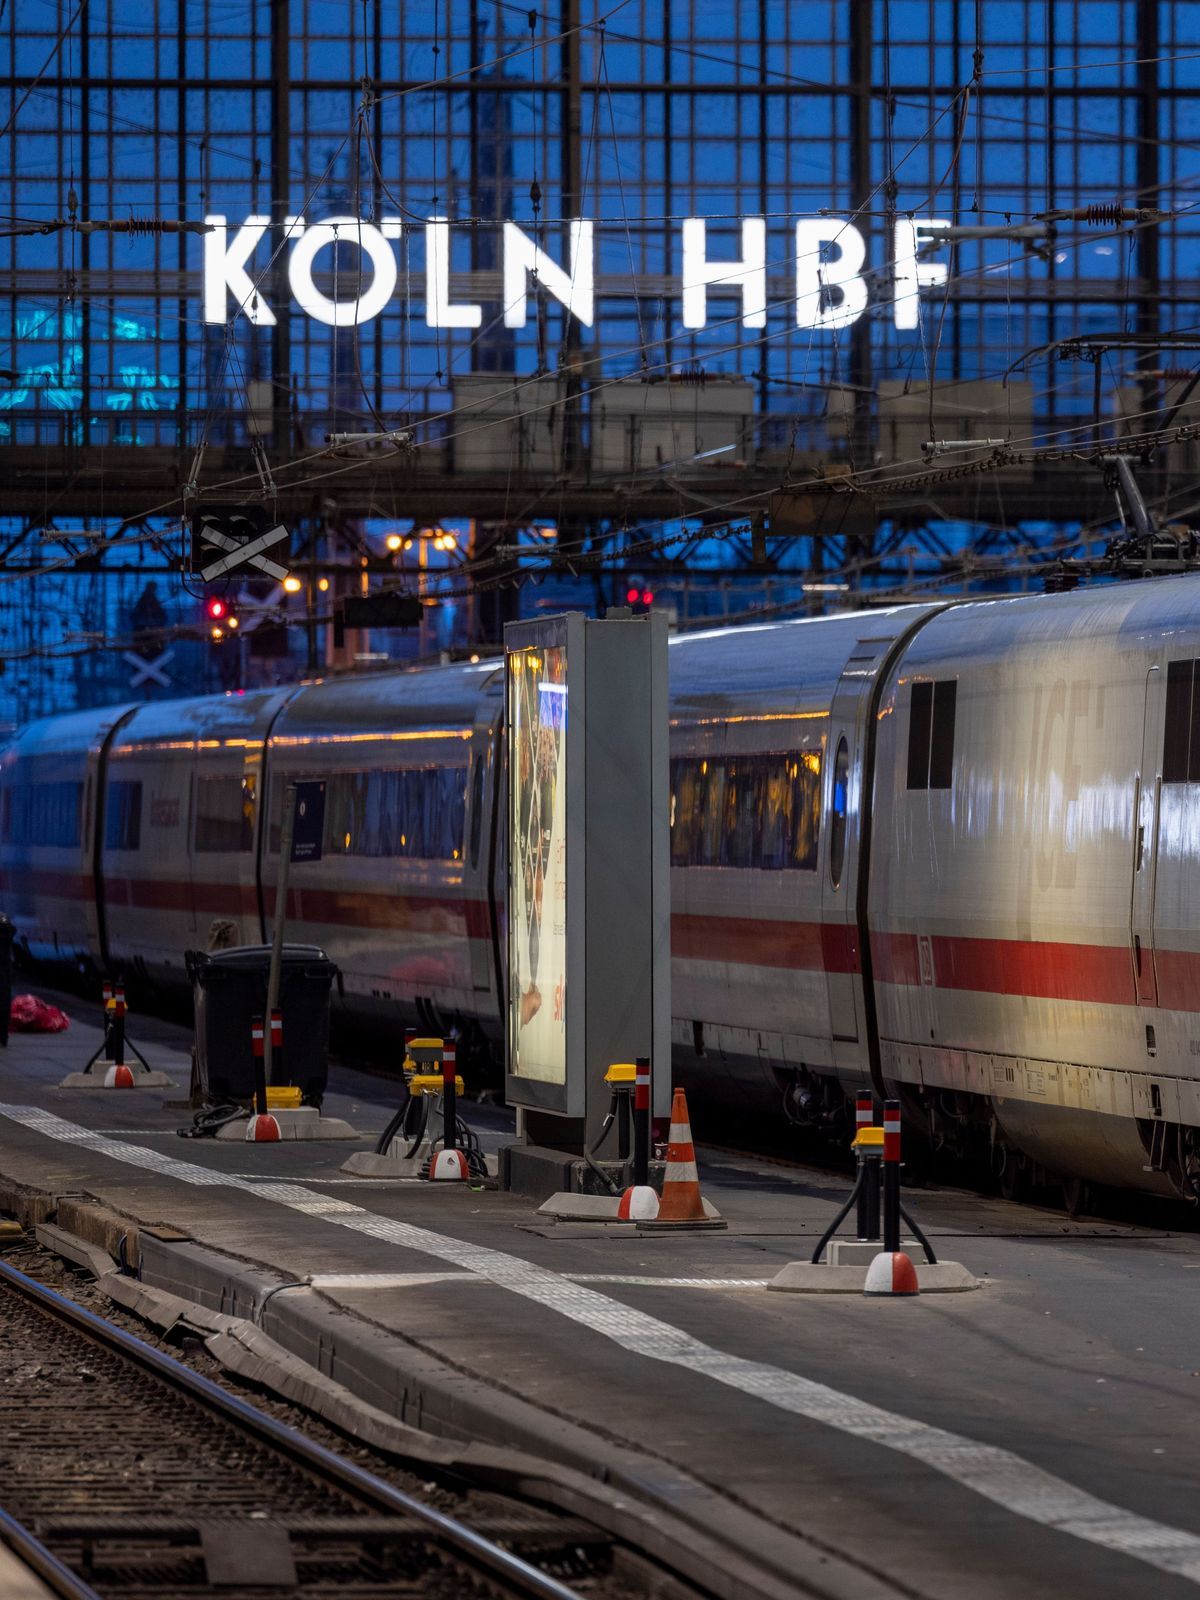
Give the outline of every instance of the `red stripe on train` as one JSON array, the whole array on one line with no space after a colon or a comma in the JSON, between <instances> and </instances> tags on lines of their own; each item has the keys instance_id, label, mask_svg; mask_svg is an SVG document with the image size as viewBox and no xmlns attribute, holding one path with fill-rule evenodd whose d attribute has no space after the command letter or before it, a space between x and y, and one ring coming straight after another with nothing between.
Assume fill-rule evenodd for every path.
<instances>
[{"instance_id":1,"label":"red stripe on train","mask_svg":"<svg viewBox=\"0 0 1200 1600\"><path fill-rule=\"evenodd\" d=\"M872 932L871 945L875 976L879 982L915 987L925 984L934 988L1092 1003L1133 1004L1134 996L1130 951L1126 947L1047 941L1030 941L934 935L925 942L926 973L921 971L921 942L916 935ZM1184 960L1193 972L1200 972L1200 957L1172 951L1170 956ZM1179 1003L1179 1009L1193 1009L1199 998L1191 1004Z\"/></svg>"},{"instance_id":2,"label":"red stripe on train","mask_svg":"<svg viewBox=\"0 0 1200 1600\"><path fill-rule=\"evenodd\" d=\"M94 884L90 875L54 871L46 869L16 869L9 867L0 870L0 888L7 896L28 897L35 893L74 901L94 899Z\"/></svg>"},{"instance_id":3,"label":"red stripe on train","mask_svg":"<svg viewBox=\"0 0 1200 1600\"><path fill-rule=\"evenodd\" d=\"M672 916L672 955L681 959L846 974L860 971L856 929L843 924L790 921L677 913Z\"/></svg>"},{"instance_id":4,"label":"red stripe on train","mask_svg":"<svg viewBox=\"0 0 1200 1600\"><path fill-rule=\"evenodd\" d=\"M921 969L921 942L916 934L873 932L871 942L875 977L881 983L1085 1003L1136 1004L1129 950L1123 946L934 935L927 940L925 975ZM672 952L678 959L847 975L861 971L856 929L850 925L679 913L672 917ZM488 902L443 895L292 887L289 891L289 917L320 923L389 931L491 937ZM253 886L110 877L105 884L110 906L257 917L257 895ZM1161 949L1154 953L1161 1009L1200 1012L1200 952ZM92 899L91 877L41 868L18 870L0 870L0 888L19 899L36 893L72 901ZM269 915L273 902L273 887L264 894Z\"/></svg>"}]
</instances>

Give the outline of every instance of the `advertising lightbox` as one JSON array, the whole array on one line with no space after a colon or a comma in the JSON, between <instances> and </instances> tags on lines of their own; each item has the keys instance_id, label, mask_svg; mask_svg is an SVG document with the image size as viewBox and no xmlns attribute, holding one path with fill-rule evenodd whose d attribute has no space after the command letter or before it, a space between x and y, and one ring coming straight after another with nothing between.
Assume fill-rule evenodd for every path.
<instances>
[{"instance_id":1,"label":"advertising lightbox","mask_svg":"<svg viewBox=\"0 0 1200 1600\"><path fill-rule=\"evenodd\" d=\"M505 627L508 881L506 1098L516 1106L598 1124L610 1101L603 1075L611 1063L648 1055L657 1061L656 1110L666 1110L670 1089L669 769L668 765L666 626L662 615L592 619L570 614Z\"/></svg>"},{"instance_id":2,"label":"advertising lightbox","mask_svg":"<svg viewBox=\"0 0 1200 1600\"><path fill-rule=\"evenodd\" d=\"M508 714L512 760L508 855L511 880L509 908L511 1005L509 1051L510 1070L518 1077L561 1086L566 1083L567 881L566 795L568 732L567 650L562 644L514 650L508 658Z\"/></svg>"}]
</instances>

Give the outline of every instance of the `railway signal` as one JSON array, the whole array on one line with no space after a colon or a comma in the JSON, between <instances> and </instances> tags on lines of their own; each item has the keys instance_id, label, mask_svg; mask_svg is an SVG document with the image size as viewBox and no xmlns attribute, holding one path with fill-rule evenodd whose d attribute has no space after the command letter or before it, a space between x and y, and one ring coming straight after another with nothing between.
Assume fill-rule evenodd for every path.
<instances>
[{"instance_id":1,"label":"railway signal","mask_svg":"<svg viewBox=\"0 0 1200 1600\"><path fill-rule=\"evenodd\" d=\"M210 636L214 642L220 642L227 633L236 633L241 624L233 603L221 596L210 596L205 603L205 616L210 626Z\"/></svg>"},{"instance_id":2,"label":"railway signal","mask_svg":"<svg viewBox=\"0 0 1200 1600\"><path fill-rule=\"evenodd\" d=\"M191 529L190 571L207 583L239 567L250 567L278 581L287 579L287 570L264 553L289 539L289 529L274 521L263 506L250 504L199 508L192 514Z\"/></svg>"}]
</instances>

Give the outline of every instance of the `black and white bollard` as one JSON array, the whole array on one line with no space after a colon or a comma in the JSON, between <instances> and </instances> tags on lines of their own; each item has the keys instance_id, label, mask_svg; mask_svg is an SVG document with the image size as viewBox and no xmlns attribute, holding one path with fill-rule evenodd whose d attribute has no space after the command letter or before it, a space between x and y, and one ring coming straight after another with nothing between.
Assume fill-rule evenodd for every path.
<instances>
[{"instance_id":1,"label":"black and white bollard","mask_svg":"<svg viewBox=\"0 0 1200 1600\"><path fill-rule=\"evenodd\" d=\"M469 1176L469 1167L465 1153L457 1147L457 1117L456 1098L457 1084L456 1045L451 1041L444 1041L441 1048L442 1090L444 1125L442 1148L436 1152L431 1163L429 1177L436 1181L466 1181Z\"/></svg>"},{"instance_id":2,"label":"black and white bollard","mask_svg":"<svg viewBox=\"0 0 1200 1600\"><path fill-rule=\"evenodd\" d=\"M103 983L102 1042L82 1069L68 1074L60 1083L63 1088L168 1088L173 1086L167 1075L150 1067L128 1034L128 1010L123 980L104 978Z\"/></svg>"},{"instance_id":3,"label":"black and white bollard","mask_svg":"<svg viewBox=\"0 0 1200 1600\"><path fill-rule=\"evenodd\" d=\"M879 1239L880 1219L880 1150L871 1140L878 1137L874 1122L874 1106L870 1093L861 1093L856 1096L855 1111L855 1136L854 1145L859 1181L856 1185L858 1240L871 1243Z\"/></svg>"},{"instance_id":4,"label":"black and white bollard","mask_svg":"<svg viewBox=\"0 0 1200 1600\"><path fill-rule=\"evenodd\" d=\"M125 1023L126 1005L124 984L119 982L114 986L109 1004L111 1020L107 1029L109 1058L111 1062L105 1073L104 1084L106 1088L133 1087L134 1079L132 1071L125 1061Z\"/></svg>"},{"instance_id":5,"label":"black and white bollard","mask_svg":"<svg viewBox=\"0 0 1200 1600\"><path fill-rule=\"evenodd\" d=\"M869 1264L863 1291L868 1295L915 1295L919 1293L917 1274L910 1257L900 1249L901 1208L900 1195L901 1139L901 1114L899 1100L887 1100L884 1105L883 1142L883 1249Z\"/></svg>"},{"instance_id":6,"label":"black and white bollard","mask_svg":"<svg viewBox=\"0 0 1200 1600\"><path fill-rule=\"evenodd\" d=\"M283 1026L281 1010L275 1009L271 1011L270 1022L271 1064L271 1078L276 1083L284 1082L283 1067Z\"/></svg>"},{"instance_id":7,"label":"black and white bollard","mask_svg":"<svg viewBox=\"0 0 1200 1600\"><path fill-rule=\"evenodd\" d=\"M659 1196L649 1182L649 1169L651 1138L651 1066L649 1057L636 1057L635 1062L633 1125L633 1184L622 1194L618 1208L618 1219L633 1221L653 1221L658 1217Z\"/></svg>"},{"instance_id":8,"label":"black and white bollard","mask_svg":"<svg viewBox=\"0 0 1200 1600\"><path fill-rule=\"evenodd\" d=\"M102 997L104 1042L102 1047L103 1057L109 1062L113 1059L111 1051L113 987L111 981L106 978L102 985Z\"/></svg>"},{"instance_id":9,"label":"black and white bollard","mask_svg":"<svg viewBox=\"0 0 1200 1600\"><path fill-rule=\"evenodd\" d=\"M252 1020L251 1028L255 1086L255 1109L246 1128L245 1138L247 1142L279 1142L281 1134L278 1122L268 1108L265 1062L264 1022L262 1017L256 1015ZM275 1021L279 1014L272 1013L271 1025L274 1032Z\"/></svg>"}]
</instances>

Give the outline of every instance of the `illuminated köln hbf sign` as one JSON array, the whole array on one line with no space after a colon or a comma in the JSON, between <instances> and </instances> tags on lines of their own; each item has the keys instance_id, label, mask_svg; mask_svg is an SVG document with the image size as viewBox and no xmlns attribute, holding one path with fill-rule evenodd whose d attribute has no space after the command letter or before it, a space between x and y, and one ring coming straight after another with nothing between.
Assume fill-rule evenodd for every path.
<instances>
[{"instance_id":1,"label":"illuminated k\u00f6ln hbf sign","mask_svg":"<svg viewBox=\"0 0 1200 1600\"><path fill-rule=\"evenodd\" d=\"M394 246L404 231L396 218L373 223L343 216L310 223L300 216L283 219L284 238L291 243L287 269L291 291L302 311L333 327L360 325L378 316L393 299L399 276ZM794 258L794 325L807 330L834 330L854 324L867 308L866 240L848 219L821 217L797 220L785 251L789 273ZM707 326L709 294L741 297L741 321L746 328L763 328L767 321L768 244L766 217L741 218L739 256L726 260L709 254L705 218L682 218L682 270L679 285L683 326L696 330ZM595 313L595 222L581 217L569 222L566 263L557 261L514 222L503 222L501 247L503 322L510 329L526 325L528 282L532 279L582 324L592 326ZM233 311L260 326L274 326L277 318L250 266L252 255L272 226L270 217L252 216L233 226L222 215L209 215L204 240L204 321L223 325ZM933 230L947 228L945 221L907 218L895 223L887 289L896 328L917 328L919 290L946 282L946 263L928 258L939 242ZM482 304L450 299L450 221L435 216L422 224L425 252L425 322L432 328L478 329L484 320ZM356 295L330 298L314 280L314 265L322 249L339 244L359 247L372 271L354 274Z\"/></svg>"}]
</instances>

